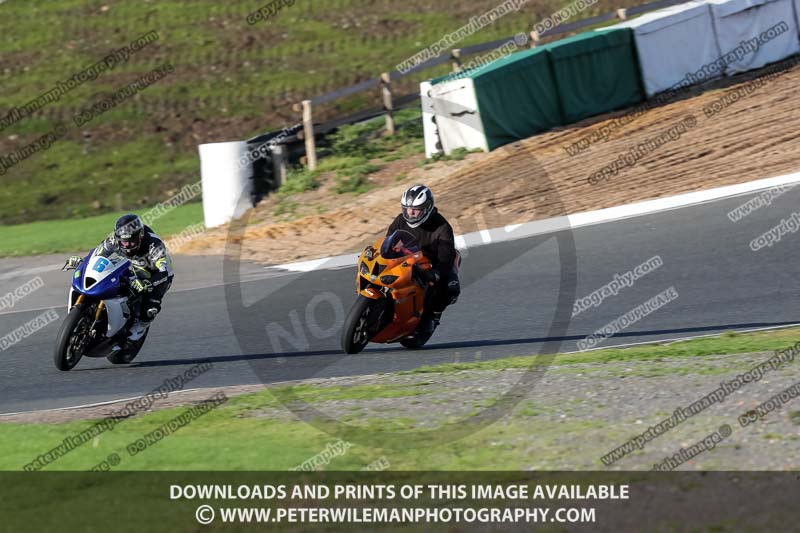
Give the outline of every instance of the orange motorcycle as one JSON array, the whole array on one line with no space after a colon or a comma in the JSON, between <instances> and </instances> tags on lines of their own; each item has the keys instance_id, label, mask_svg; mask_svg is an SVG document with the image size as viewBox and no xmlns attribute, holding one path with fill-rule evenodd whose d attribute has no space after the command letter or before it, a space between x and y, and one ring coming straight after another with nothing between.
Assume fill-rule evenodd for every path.
<instances>
[{"instance_id":1,"label":"orange motorcycle","mask_svg":"<svg viewBox=\"0 0 800 533\"><path fill-rule=\"evenodd\" d=\"M423 255L414 236L403 230L398 230L385 239L377 241L374 246L366 248L359 258L356 288L359 295L344 324L341 348L348 354L356 354L363 350L369 342L384 343L398 342L408 349L420 349L429 339L431 335L417 330L424 310L425 288L434 284L423 281L426 272L432 268L430 261Z\"/></svg>"}]
</instances>

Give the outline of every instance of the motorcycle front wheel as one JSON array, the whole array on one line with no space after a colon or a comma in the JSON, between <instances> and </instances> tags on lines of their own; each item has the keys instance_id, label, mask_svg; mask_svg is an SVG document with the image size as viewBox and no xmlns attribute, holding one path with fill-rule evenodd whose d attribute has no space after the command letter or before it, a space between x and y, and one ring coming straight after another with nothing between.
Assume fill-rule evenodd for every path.
<instances>
[{"instance_id":1,"label":"motorcycle front wheel","mask_svg":"<svg viewBox=\"0 0 800 533\"><path fill-rule=\"evenodd\" d=\"M348 354L356 354L362 351L370 341L372 336L370 332L372 328L373 316L372 310L377 307L378 301L364 297L359 295L345 321L342 335L341 344L343 351Z\"/></svg>"},{"instance_id":2,"label":"motorcycle front wheel","mask_svg":"<svg viewBox=\"0 0 800 533\"><path fill-rule=\"evenodd\" d=\"M90 341L90 329L93 321L83 304L73 306L62 325L58 335L54 352L54 364L60 371L68 371L75 367L83 356Z\"/></svg>"}]
</instances>

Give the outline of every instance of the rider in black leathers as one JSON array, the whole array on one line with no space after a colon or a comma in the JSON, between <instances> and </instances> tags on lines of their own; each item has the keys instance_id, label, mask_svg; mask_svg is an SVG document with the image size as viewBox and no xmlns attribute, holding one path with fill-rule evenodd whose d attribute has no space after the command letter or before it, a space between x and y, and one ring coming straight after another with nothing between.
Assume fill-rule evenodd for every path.
<instances>
[{"instance_id":1,"label":"rider in black leathers","mask_svg":"<svg viewBox=\"0 0 800 533\"><path fill-rule=\"evenodd\" d=\"M456 302L460 293L460 284L458 276L458 265L460 258L455 247L453 228L434 206L434 199L432 191L423 185L417 185L406 190L401 199L402 213L396 217L387 230L387 237L398 230L406 231L415 237L424 255L431 261L433 268L427 272L421 271L417 274L422 276L424 281L435 282L426 295L426 303L421 327L428 332L432 332L439 323L442 314L446 307Z\"/></svg>"},{"instance_id":2,"label":"rider in black leathers","mask_svg":"<svg viewBox=\"0 0 800 533\"><path fill-rule=\"evenodd\" d=\"M138 314L139 320L134 330L147 327L161 310L163 299L170 287L174 276L172 261L164 243L137 215L129 214L121 217L116 221L114 233L98 245L108 252L119 252L130 260L137 277L131 284L131 289L142 296ZM67 261L67 267L76 268L83 260L78 256L72 256Z\"/></svg>"}]
</instances>

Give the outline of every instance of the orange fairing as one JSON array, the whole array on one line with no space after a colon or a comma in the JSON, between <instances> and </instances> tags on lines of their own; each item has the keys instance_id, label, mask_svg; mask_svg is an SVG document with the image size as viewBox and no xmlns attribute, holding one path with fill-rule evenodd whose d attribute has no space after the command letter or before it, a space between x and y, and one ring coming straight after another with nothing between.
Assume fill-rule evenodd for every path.
<instances>
[{"instance_id":1,"label":"orange fairing","mask_svg":"<svg viewBox=\"0 0 800 533\"><path fill-rule=\"evenodd\" d=\"M370 299L391 298L394 303L394 320L373 338L371 342L392 342L408 335L416 329L422 313L424 300L424 290L412 278L412 268L415 264L423 270L432 268L429 260L419 251L403 250L408 254L398 258L388 259L381 256L380 251L383 240L378 240L373 247L373 256L370 260L366 251L362 252L359 261L356 283L358 292L365 297Z\"/></svg>"}]
</instances>

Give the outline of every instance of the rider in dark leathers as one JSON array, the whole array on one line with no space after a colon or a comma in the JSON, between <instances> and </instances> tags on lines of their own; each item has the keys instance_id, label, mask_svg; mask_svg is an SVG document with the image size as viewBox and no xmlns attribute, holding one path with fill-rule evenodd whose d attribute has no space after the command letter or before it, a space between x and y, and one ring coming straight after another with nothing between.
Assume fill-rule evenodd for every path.
<instances>
[{"instance_id":1,"label":"rider in dark leathers","mask_svg":"<svg viewBox=\"0 0 800 533\"><path fill-rule=\"evenodd\" d=\"M145 225L137 215L129 214L118 219L113 233L99 245L109 252L119 252L130 260L137 277L131 284L131 289L142 296L138 315L139 321L133 329L134 334L140 334L142 329L148 326L161 310L163 299L170 287L174 276L172 261L164 242L154 233L150 227ZM75 268L81 263L82 257L72 255L67 262L67 266Z\"/></svg>"},{"instance_id":2,"label":"rider in dark leathers","mask_svg":"<svg viewBox=\"0 0 800 533\"><path fill-rule=\"evenodd\" d=\"M406 231L415 237L424 255L431 261L433 268L428 272L421 271L417 274L426 282L430 281L435 282L426 295L425 313L423 314L421 327L428 332L432 332L438 324L442 314L446 307L456 302L460 293L460 284L458 276L458 263L460 259L455 247L453 228L434 206L434 199L432 191L423 185L417 185L406 190L401 199L402 213L396 217L387 230L387 237L398 230Z\"/></svg>"}]
</instances>

